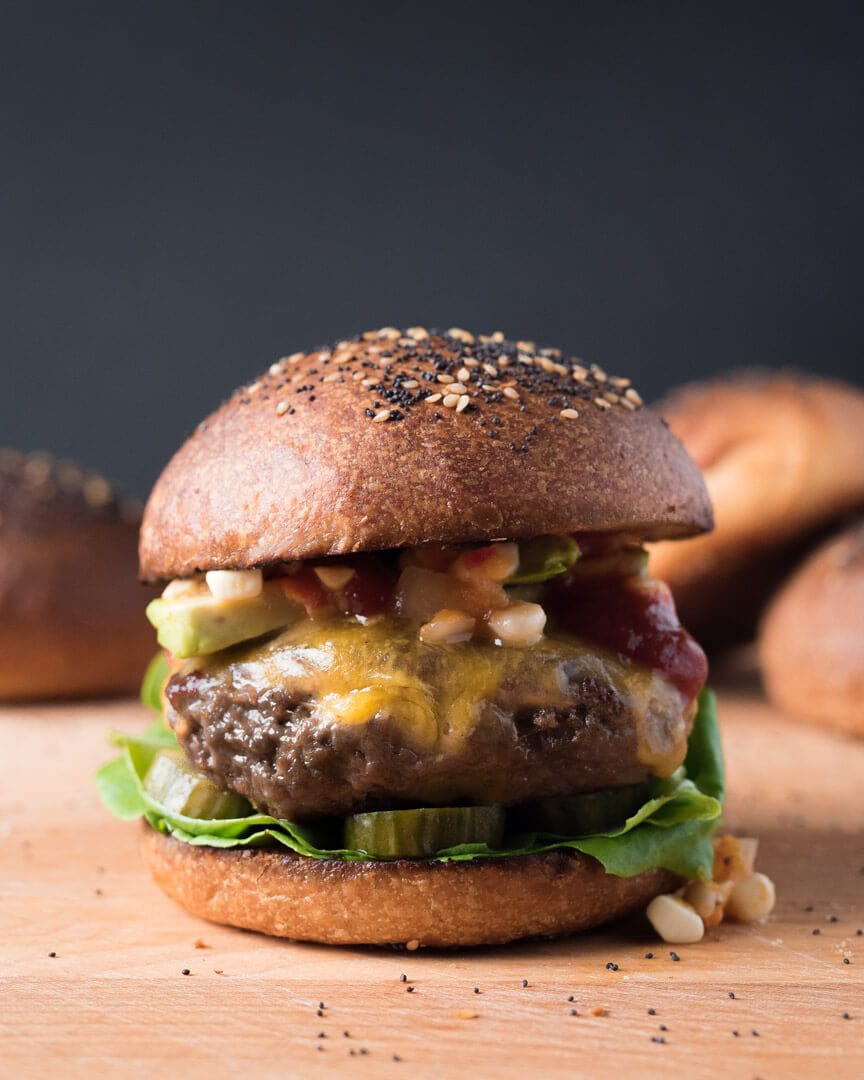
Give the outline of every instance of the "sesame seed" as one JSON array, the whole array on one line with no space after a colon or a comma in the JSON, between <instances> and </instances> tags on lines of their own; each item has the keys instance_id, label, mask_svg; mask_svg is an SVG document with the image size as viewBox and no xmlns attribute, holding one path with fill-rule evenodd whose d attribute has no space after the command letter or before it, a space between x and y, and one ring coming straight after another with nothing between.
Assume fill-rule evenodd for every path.
<instances>
[{"instance_id":1,"label":"sesame seed","mask_svg":"<svg viewBox=\"0 0 864 1080\"><path fill-rule=\"evenodd\" d=\"M485 373L492 377L497 377L498 373L498 369L490 363L484 362L482 366Z\"/></svg>"},{"instance_id":2,"label":"sesame seed","mask_svg":"<svg viewBox=\"0 0 864 1080\"><path fill-rule=\"evenodd\" d=\"M633 402L626 398L621 398L619 403L626 409L629 411L635 411L637 407Z\"/></svg>"},{"instance_id":3,"label":"sesame seed","mask_svg":"<svg viewBox=\"0 0 864 1080\"><path fill-rule=\"evenodd\" d=\"M269 370L269 374L273 376L278 376L284 372L283 362L277 362L270 365Z\"/></svg>"},{"instance_id":4,"label":"sesame seed","mask_svg":"<svg viewBox=\"0 0 864 1080\"><path fill-rule=\"evenodd\" d=\"M456 407L456 412L459 413L463 412L468 406L470 403L470 399L467 394L463 394L459 399L458 403Z\"/></svg>"},{"instance_id":5,"label":"sesame seed","mask_svg":"<svg viewBox=\"0 0 864 1080\"><path fill-rule=\"evenodd\" d=\"M442 400L443 395L440 393L432 393L424 399L427 403L436 403Z\"/></svg>"},{"instance_id":6,"label":"sesame seed","mask_svg":"<svg viewBox=\"0 0 864 1080\"><path fill-rule=\"evenodd\" d=\"M374 423L381 423L390 419L391 414L391 410L387 409L380 409L372 418Z\"/></svg>"},{"instance_id":7,"label":"sesame seed","mask_svg":"<svg viewBox=\"0 0 864 1080\"><path fill-rule=\"evenodd\" d=\"M463 366L457 373L457 376L460 381L465 382L469 381L471 373L469 369Z\"/></svg>"},{"instance_id":8,"label":"sesame seed","mask_svg":"<svg viewBox=\"0 0 864 1080\"><path fill-rule=\"evenodd\" d=\"M563 418L568 419L577 419L579 415L578 411L574 409L570 408L565 408L560 411L559 415Z\"/></svg>"},{"instance_id":9,"label":"sesame seed","mask_svg":"<svg viewBox=\"0 0 864 1080\"><path fill-rule=\"evenodd\" d=\"M352 373L352 379L357 382L363 378L363 370L358 370Z\"/></svg>"},{"instance_id":10,"label":"sesame seed","mask_svg":"<svg viewBox=\"0 0 864 1080\"><path fill-rule=\"evenodd\" d=\"M332 372L322 378L321 381L323 383L331 383L336 381L341 378L340 372L336 371L337 372Z\"/></svg>"},{"instance_id":11,"label":"sesame seed","mask_svg":"<svg viewBox=\"0 0 864 1080\"><path fill-rule=\"evenodd\" d=\"M593 399L595 404L602 409L608 409L611 407L609 402L602 398L598 397Z\"/></svg>"},{"instance_id":12,"label":"sesame seed","mask_svg":"<svg viewBox=\"0 0 864 1080\"><path fill-rule=\"evenodd\" d=\"M283 401L278 403L276 407L276 411L277 415L284 415L288 410L290 406L287 401Z\"/></svg>"},{"instance_id":13,"label":"sesame seed","mask_svg":"<svg viewBox=\"0 0 864 1080\"><path fill-rule=\"evenodd\" d=\"M508 356L502 356L497 358L497 363L499 368L506 368L510 366L510 360Z\"/></svg>"},{"instance_id":14,"label":"sesame seed","mask_svg":"<svg viewBox=\"0 0 864 1080\"><path fill-rule=\"evenodd\" d=\"M453 393L448 393L443 398L443 405L447 408L455 408L460 400L460 395Z\"/></svg>"},{"instance_id":15,"label":"sesame seed","mask_svg":"<svg viewBox=\"0 0 864 1080\"><path fill-rule=\"evenodd\" d=\"M410 379L408 380L404 380L400 385L402 389L413 389L418 388L419 384L418 380L414 379Z\"/></svg>"},{"instance_id":16,"label":"sesame seed","mask_svg":"<svg viewBox=\"0 0 864 1080\"><path fill-rule=\"evenodd\" d=\"M631 385L631 379L618 376L612 376L609 380L612 385L619 389L625 389Z\"/></svg>"},{"instance_id":17,"label":"sesame seed","mask_svg":"<svg viewBox=\"0 0 864 1080\"><path fill-rule=\"evenodd\" d=\"M445 386L445 390L447 393L461 395L467 393L467 387L461 383L455 382Z\"/></svg>"},{"instance_id":18,"label":"sesame seed","mask_svg":"<svg viewBox=\"0 0 864 1080\"><path fill-rule=\"evenodd\" d=\"M361 384L364 388L370 389L378 384L376 379L370 378L364 378Z\"/></svg>"},{"instance_id":19,"label":"sesame seed","mask_svg":"<svg viewBox=\"0 0 864 1080\"><path fill-rule=\"evenodd\" d=\"M407 330L408 335L416 340L424 340L428 339L429 335L428 331L423 327L420 326L416 327L412 327Z\"/></svg>"},{"instance_id":20,"label":"sesame seed","mask_svg":"<svg viewBox=\"0 0 864 1080\"><path fill-rule=\"evenodd\" d=\"M528 354L519 352L517 355L517 360L521 363L527 365L534 365L534 357Z\"/></svg>"},{"instance_id":21,"label":"sesame seed","mask_svg":"<svg viewBox=\"0 0 864 1080\"><path fill-rule=\"evenodd\" d=\"M502 393L509 399L517 401L519 400L519 395L517 390L513 387L508 386L503 389Z\"/></svg>"},{"instance_id":22,"label":"sesame seed","mask_svg":"<svg viewBox=\"0 0 864 1080\"><path fill-rule=\"evenodd\" d=\"M370 337L374 339L375 335L380 339L386 339L393 340L397 339L401 336L399 330L393 327L384 327L378 331L376 335L375 332L370 332ZM367 338L366 333L362 337Z\"/></svg>"},{"instance_id":23,"label":"sesame seed","mask_svg":"<svg viewBox=\"0 0 864 1080\"><path fill-rule=\"evenodd\" d=\"M643 400L637 391L633 387L629 387L625 392L625 397L635 405L640 407L643 403Z\"/></svg>"},{"instance_id":24,"label":"sesame seed","mask_svg":"<svg viewBox=\"0 0 864 1080\"><path fill-rule=\"evenodd\" d=\"M606 401L611 404L616 404L620 401L619 395L611 391L606 391L603 396Z\"/></svg>"},{"instance_id":25,"label":"sesame seed","mask_svg":"<svg viewBox=\"0 0 864 1080\"><path fill-rule=\"evenodd\" d=\"M448 385L452 383L452 376L445 374L439 374L437 377L437 382Z\"/></svg>"}]
</instances>

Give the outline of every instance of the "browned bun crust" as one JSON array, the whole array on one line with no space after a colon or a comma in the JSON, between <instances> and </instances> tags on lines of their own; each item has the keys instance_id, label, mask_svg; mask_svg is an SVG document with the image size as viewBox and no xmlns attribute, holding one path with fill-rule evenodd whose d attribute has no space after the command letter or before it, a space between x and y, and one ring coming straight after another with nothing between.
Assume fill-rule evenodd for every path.
<instances>
[{"instance_id":1,"label":"browned bun crust","mask_svg":"<svg viewBox=\"0 0 864 1080\"><path fill-rule=\"evenodd\" d=\"M147 580L164 579L209 569L250 567L288 560L415 545L426 541L457 542L583 530L625 530L653 538L689 535L711 527L711 509L701 477L677 439L642 404L628 382L562 359L558 350L537 351L533 343L476 337L461 331L431 336L420 327L407 332L376 331L326 350L286 358L249 386L241 388L196 431L164 470L146 507L141 536L141 573ZM447 394L450 381L458 384L451 401L425 402L430 393Z\"/></svg>"},{"instance_id":2,"label":"browned bun crust","mask_svg":"<svg viewBox=\"0 0 864 1080\"><path fill-rule=\"evenodd\" d=\"M142 612L148 595L136 582L137 504L116 499L105 479L43 453L24 454L11 450L0 450L0 699L15 700L92 696L135 691L154 648L152 632Z\"/></svg>"},{"instance_id":3,"label":"browned bun crust","mask_svg":"<svg viewBox=\"0 0 864 1080\"><path fill-rule=\"evenodd\" d=\"M209 920L294 940L349 945L381 945L417 943L421 946L450 947L501 944L524 937L573 933L609 922L644 907L653 896L677 886L679 880L667 871L653 870L628 879L608 876L594 859L577 853L562 852L462 863L398 861L388 863L323 861L283 852L192 847L143 825L142 852L157 885L192 914Z\"/></svg>"},{"instance_id":4,"label":"browned bun crust","mask_svg":"<svg viewBox=\"0 0 864 1080\"><path fill-rule=\"evenodd\" d=\"M705 644L724 644L752 636L761 606L813 537L828 525L864 503L864 391L842 383L793 374L745 373L680 389L656 406L702 470L715 509L716 525L714 533L677 544L660 543L651 552L651 572L671 585L682 621Z\"/></svg>"},{"instance_id":5,"label":"browned bun crust","mask_svg":"<svg viewBox=\"0 0 864 1080\"><path fill-rule=\"evenodd\" d=\"M778 593L768 609L762 624L759 645L765 683L769 696L783 710L864 737L864 521L860 521L816 550Z\"/></svg>"}]
</instances>

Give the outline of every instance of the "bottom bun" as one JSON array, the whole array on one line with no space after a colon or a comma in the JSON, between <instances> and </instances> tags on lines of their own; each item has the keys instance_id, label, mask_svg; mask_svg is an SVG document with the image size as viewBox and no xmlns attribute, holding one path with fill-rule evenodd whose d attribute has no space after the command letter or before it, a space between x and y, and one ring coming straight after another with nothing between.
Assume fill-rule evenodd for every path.
<instances>
[{"instance_id":1,"label":"bottom bun","mask_svg":"<svg viewBox=\"0 0 864 1080\"><path fill-rule=\"evenodd\" d=\"M146 825L141 849L157 885L192 914L216 922L296 940L345 945L395 945L451 947L499 944L530 936L570 934L606 923L643 908L655 895L676 887L680 880L666 870L652 870L628 879L608 875L594 858L568 851L467 862L351 862L317 859L269 850L197 848L161 834Z\"/></svg>"}]
</instances>

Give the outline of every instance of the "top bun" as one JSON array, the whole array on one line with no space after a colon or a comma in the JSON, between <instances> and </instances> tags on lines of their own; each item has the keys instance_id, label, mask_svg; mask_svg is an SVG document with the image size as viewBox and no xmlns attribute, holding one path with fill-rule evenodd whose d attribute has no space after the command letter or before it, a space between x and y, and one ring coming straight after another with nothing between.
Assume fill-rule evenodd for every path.
<instances>
[{"instance_id":1,"label":"top bun","mask_svg":"<svg viewBox=\"0 0 864 1080\"><path fill-rule=\"evenodd\" d=\"M142 611L150 594L135 579L140 504L117 494L103 477L44 452L25 453L0 448L0 700L48 700L135 692L154 649L153 633Z\"/></svg>"},{"instance_id":2,"label":"top bun","mask_svg":"<svg viewBox=\"0 0 864 1080\"><path fill-rule=\"evenodd\" d=\"M140 550L141 576L152 581L214 569L243 569L282 561L439 542L479 541L498 537L517 538L553 532L626 530L647 539L689 536L712 527L712 511L701 476L681 444L643 404L629 381L562 357L559 350L453 329L445 333L415 327L403 332L385 327L310 353L296 353L272 365L268 373L238 391L196 430L167 466L152 492L143 520Z\"/></svg>"},{"instance_id":3,"label":"top bun","mask_svg":"<svg viewBox=\"0 0 864 1080\"><path fill-rule=\"evenodd\" d=\"M743 372L679 389L656 406L704 473L716 516L715 532L682 544L660 544L651 554L651 572L671 586L682 622L706 646L718 646L752 637L759 609L820 531L864 505L864 392L852 385L791 372Z\"/></svg>"}]
</instances>

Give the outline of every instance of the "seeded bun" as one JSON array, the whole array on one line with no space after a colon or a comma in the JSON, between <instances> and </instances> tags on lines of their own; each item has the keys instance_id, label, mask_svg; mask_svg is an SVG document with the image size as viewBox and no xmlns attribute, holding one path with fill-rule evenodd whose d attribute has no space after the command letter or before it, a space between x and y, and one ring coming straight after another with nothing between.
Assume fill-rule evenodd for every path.
<instances>
[{"instance_id":1,"label":"seeded bun","mask_svg":"<svg viewBox=\"0 0 864 1080\"><path fill-rule=\"evenodd\" d=\"M442 948L499 944L530 936L568 934L601 925L643 908L656 894L675 888L679 880L667 871L653 870L628 879L609 876L595 860L582 854L562 852L469 862L350 862L317 860L289 853L192 847L143 825L142 852L157 885L192 914L212 921L294 940L346 945L380 945L407 944Z\"/></svg>"},{"instance_id":2,"label":"seeded bun","mask_svg":"<svg viewBox=\"0 0 864 1080\"><path fill-rule=\"evenodd\" d=\"M677 544L660 544L651 551L651 572L671 585L682 622L706 645L721 645L753 637L759 611L780 581L829 524L864 504L864 392L847 384L794 374L746 373L682 388L656 406L703 472L717 518L714 533Z\"/></svg>"},{"instance_id":3,"label":"seeded bun","mask_svg":"<svg viewBox=\"0 0 864 1080\"><path fill-rule=\"evenodd\" d=\"M775 704L793 714L864 737L864 519L814 551L773 600L762 623L759 645L766 690Z\"/></svg>"},{"instance_id":4,"label":"seeded bun","mask_svg":"<svg viewBox=\"0 0 864 1080\"><path fill-rule=\"evenodd\" d=\"M13 450L0 450L0 700L50 699L135 692L154 646L151 631L142 612L148 593L136 583L137 505L117 498L104 478L44 453L23 454Z\"/></svg>"},{"instance_id":5,"label":"seeded bun","mask_svg":"<svg viewBox=\"0 0 864 1080\"><path fill-rule=\"evenodd\" d=\"M194 433L165 469L147 504L141 535L141 574L150 581L212 569L241 569L289 560L440 542L474 541L583 530L625 530L653 539L693 535L712 526L711 508L702 479L682 446L648 409L629 382L527 342L506 342L501 334L475 337L458 329L442 334L417 329L374 331L331 348L284 358L249 386L242 387Z\"/></svg>"}]
</instances>

